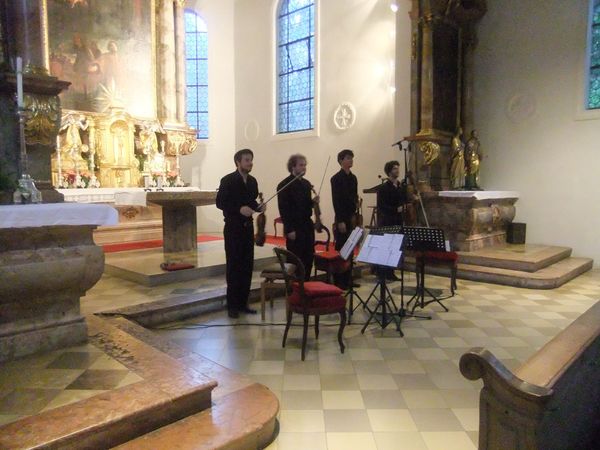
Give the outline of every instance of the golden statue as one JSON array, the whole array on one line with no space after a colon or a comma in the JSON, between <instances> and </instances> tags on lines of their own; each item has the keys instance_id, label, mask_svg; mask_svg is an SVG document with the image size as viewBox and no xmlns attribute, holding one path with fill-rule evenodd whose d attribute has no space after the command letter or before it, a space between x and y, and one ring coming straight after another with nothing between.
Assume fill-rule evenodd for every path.
<instances>
[{"instance_id":1,"label":"golden statue","mask_svg":"<svg viewBox=\"0 0 600 450\"><path fill-rule=\"evenodd\" d=\"M480 189L479 184L480 162L481 157L480 146L480 142L478 138L478 133L476 130L472 130L470 137L466 143L466 168L465 189Z\"/></svg>"},{"instance_id":2,"label":"golden statue","mask_svg":"<svg viewBox=\"0 0 600 450\"><path fill-rule=\"evenodd\" d=\"M466 171L464 154L465 152L465 146L461 140L462 132L462 128L459 127L456 134L452 139L451 143L452 151L452 158L450 171L451 189L462 189L465 185L465 179Z\"/></svg>"},{"instance_id":3,"label":"golden statue","mask_svg":"<svg viewBox=\"0 0 600 450\"><path fill-rule=\"evenodd\" d=\"M419 143L419 150L423 153L425 162L426 165L430 165L438 158L440 151L440 147L437 143L429 141Z\"/></svg>"}]
</instances>

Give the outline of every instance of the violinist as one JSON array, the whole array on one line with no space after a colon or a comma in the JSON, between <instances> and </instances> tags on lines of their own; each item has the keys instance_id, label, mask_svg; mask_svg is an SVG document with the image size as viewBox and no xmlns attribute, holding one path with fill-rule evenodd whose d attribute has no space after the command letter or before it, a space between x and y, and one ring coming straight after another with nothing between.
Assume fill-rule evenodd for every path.
<instances>
[{"instance_id":1,"label":"violinist","mask_svg":"<svg viewBox=\"0 0 600 450\"><path fill-rule=\"evenodd\" d=\"M311 196L311 183L303 177L278 194L278 205L281 218L283 222L286 239L286 248L297 256L303 262L305 269L305 278L309 279L313 264L314 254L314 225L312 220L313 202L319 202L318 196L313 200ZM305 173L307 165L306 157L300 154L294 154L288 159L287 166L290 175L280 182L276 189L279 191L296 177Z\"/></svg>"},{"instance_id":2,"label":"violinist","mask_svg":"<svg viewBox=\"0 0 600 450\"><path fill-rule=\"evenodd\" d=\"M256 212L264 212L265 206L256 201L258 194L258 185L256 179L250 175L253 165L253 152L249 149L242 149L235 153L234 160L237 169L221 179L216 201L217 207L223 211L225 225L224 234L226 260L227 302L228 314L230 318L238 318L240 313L256 314L256 310L248 308L248 298L250 290L254 256L254 240L252 214Z\"/></svg>"},{"instance_id":3,"label":"violinist","mask_svg":"<svg viewBox=\"0 0 600 450\"><path fill-rule=\"evenodd\" d=\"M344 245L357 223L357 209L358 203L357 178L351 171L354 155L352 151L348 149L344 149L338 153L337 160L340 166L340 170L336 174L331 177L331 186L333 205L335 215L334 230L335 249L339 251ZM348 288L350 278L348 273L334 274L334 283L343 288Z\"/></svg>"}]
</instances>

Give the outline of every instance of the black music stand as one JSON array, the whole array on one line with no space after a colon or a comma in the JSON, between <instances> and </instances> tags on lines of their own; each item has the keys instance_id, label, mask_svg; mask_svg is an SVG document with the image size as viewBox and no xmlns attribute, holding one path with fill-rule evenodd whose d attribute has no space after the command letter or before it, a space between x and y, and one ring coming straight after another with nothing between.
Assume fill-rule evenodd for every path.
<instances>
[{"instance_id":1,"label":"black music stand","mask_svg":"<svg viewBox=\"0 0 600 450\"><path fill-rule=\"evenodd\" d=\"M386 268L398 268L401 258L401 249L403 236L401 232L402 226L397 227L384 227L371 230L369 237L375 239L376 236L383 236L396 235L397 237L390 238L397 242L398 248L389 247L382 249L377 249L371 246L372 251L369 251L369 241L365 240L358 257L360 261L370 263L374 265L377 278L377 282L369 296L367 302L374 296L377 300L377 304L373 310L367 309L371 314L361 330L363 334L373 319L384 329L392 322L396 323L396 328L402 337L404 335L400 327L400 317L396 315L397 308L387 284L386 275ZM386 250L390 251L388 259L385 254ZM377 298L376 290L379 290L379 297Z\"/></svg>"},{"instance_id":2,"label":"black music stand","mask_svg":"<svg viewBox=\"0 0 600 450\"><path fill-rule=\"evenodd\" d=\"M348 324L351 324L352 317L354 312L361 304L364 309L368 309L366 302L362 298L359 293L355 290L354 283L353 269L354 267L354 251L357 245L360 243L364 230L357 226L351 233L346 242L339 252L342 259L346 260L350 259L350 275L349 279L350 287L343 296L349 299L348 310ZM359 301L355 307L354 305L354 300L355 296Z\"/></svg>"},{"instance_id":3,"label":"black music stand","mask_svg":"<svg viewBox=\"0 0 600 450\"><path fill-rule=\"evenodd\" d=\"M444 233L442 229L421 227L404 227L405 237L405 242L404 249L414 251L415 253L415 269L417 276L417 284L415 294L411 297L407 303L407 307L414 301L411 313L412 314L418 305L421 309L429 304L435 302L439 304L446 312L449 309L441 302L452 296L438 297L425 287L425 252L429 251L446 252L446 247ZM425 294L432 299L425 302Z\"/></svg>"}]
</instances>

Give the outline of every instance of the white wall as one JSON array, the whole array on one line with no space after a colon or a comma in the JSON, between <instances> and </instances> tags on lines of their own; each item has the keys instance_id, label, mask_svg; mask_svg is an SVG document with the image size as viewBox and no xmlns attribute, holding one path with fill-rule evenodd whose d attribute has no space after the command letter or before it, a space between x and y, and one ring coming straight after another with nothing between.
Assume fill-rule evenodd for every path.
<instances>
[{"instance_id":1,"label":"white wall","mask_svg":"<svg viewBox=\"0 0 600 450\"><path fill-rule=\"evenodd\" d=\"M235 95L234 72L234 0L187 0L186 7L200 14L207 24L209 49L208 61L209 71L209 140L199 140L198 149L190 155L183 157L181 162L184 181L206 190L213 190L217 188L221 177L232 170L235 147ZM221 231L223 227L222 212L213 206L198 207L198 230L204 232Z\"/></svg>"},{"instance_id":2,"label":"white wall","mask_svg":"<svg viewBox=\"0 0 600 450\"><path fill-rule=\"evenodd\" d=\"M517 204L517 221L527 222L527 242L571 246L576 256L589 256L600 262L600 213L597 196L600 192L600 124L599 115L592 119L580 111L584 100L584 78L588 0L505 0L501 2L488 2L489 10L479 26L479 45L476 52L475 71L475 128L479 129L483 152L487 154L482 163L482 184L485 189L518 190L522 195Z\"/></svg>"},{"instance_id":3,"label":"white wall","mask_svg":"<svg viewBox=\"0 0 600 450\"><path fill-rule=\"evenodd\" d=\"M342 148L351 148L355 153L355 166L353 170L359 180L359 191L376 184L385 162L390 159L400 159L400 153L390 145L409 132L408 114L410 79L409 67L410 37L407 2L397 14L401 15L402 34L407 36L403 50L398 51L407 58L401 69L397 92L405 106L396 130L394 107L394 95L390 89L394 83L394 68L389 65L395 58L396 47L394 33L396 17L390 9L388 0L319 0L319 56L320 98L319 137L273 137L274 30L273 25L275 0L237 0L235 5L235 149L249 147L255 151L255 167L253 173L258 180L260 189L268 196L275 192L276 184L287 176L286 161L291 154L299 152L307 155L308 165L307 179L318 189L329 155L331 160L321 192L323 221L328 227L333 220L329 179L339 168L335 156ZM333 113L341 102L351 102L357 110L357 121L348 131L340 131L333 125ZM275 200L266 212L269 219L267 232L272 233L271 220L279 215ZM365 195L365 205L375 204L374 194ZM369 218L365 206L365 219Z\"/></svg>"}]
</instances>

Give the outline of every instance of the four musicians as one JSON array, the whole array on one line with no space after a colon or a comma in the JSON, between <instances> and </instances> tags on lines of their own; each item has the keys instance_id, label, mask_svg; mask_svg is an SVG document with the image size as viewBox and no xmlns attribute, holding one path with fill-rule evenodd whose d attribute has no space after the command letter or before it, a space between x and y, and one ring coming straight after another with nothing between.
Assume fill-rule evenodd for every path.
<instances>
[{"instance_id":1,"label":"four musicians","mask_svg":"<svg viewBox=\"0 0 600 450\"><path fill-rule=\"evenodd\" d=\"M257 203L258 187L256 179L250 175L253 165L253 152L249 149L242 149L234 155L236 170L221 179L216 201L217 207L223 211L225 224L224 233L226 259L227 305L229 317L236 318L242 313L256 314L255 310L248 307L248 298L252 276L254 252L254 237L252 215L256 212L264 212L266 205ZM305 155L295 154L288 159L287 168L290 174L277 185L277 197L279 212L283 223L287 249L299 257L305 267L306 280L310 278L314 258L315 226L312 217L314 208L319 224L318 209L319 196L312 197L312 184L306 179L307 161ZM358 210L358 185L356 176L351 172L354 154L350 149L344 149L336 156L341 169L330 179L335 220L333 230L336 250L340 250L357 224ZM377 191L378 226L402 225L402 207L407 201L406 189L399 180L400 169L398 161L390 161L385 164L384 170L388 178ZM336 275L335 283L342 288L349 288L350 274ZM394 278L392 270L387 277Z\"/></svg>"}]
</instances>

